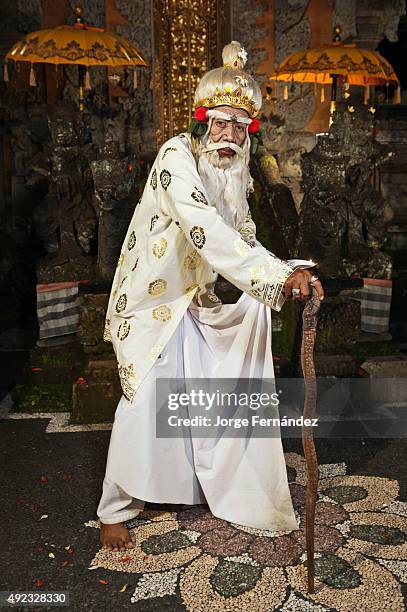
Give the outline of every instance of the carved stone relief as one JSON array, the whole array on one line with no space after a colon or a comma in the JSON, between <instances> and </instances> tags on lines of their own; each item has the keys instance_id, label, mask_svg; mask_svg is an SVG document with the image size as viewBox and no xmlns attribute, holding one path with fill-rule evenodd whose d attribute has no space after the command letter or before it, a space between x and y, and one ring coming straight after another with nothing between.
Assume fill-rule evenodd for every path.
<instances>
[{"instance_id":1,"label":"carved stone relief","mask_svg":"<svg viewBox=\"0 0 407 612\"><path fill-rule=\"evenodd\" d=\"M233 0L231 3L231 39L241 42L248 54L248 58L246 68L249 72L255 74L260 85L262 85L267 75L258 75L255 70L265 58L266 52L257 44L267 36L266 28L258 27L257 22L259 18L267 8L267 2L263 1L249 0Z\"/></svg>"},{"instance_id":2,"label":"carved stone relief","mask_svg":"<svg viewBox=\"0 0 407 612\"><path fill-rule=\"evenodd\" d=\"M83 18L84 22L96 27L105 28L105 5L104 0L82 0L79 4L77 0L68 0L72 10L72 17L70 17L70 23L73 23L75 19L74 14L74 10L76 6L80 5L83 10Z\"/></svg>"},{"instance_id":3,"label":"carved stone relief","mask_svg":"<svg viewBox=\"0 0 407 612\"><path fill-rule=\"evenodd\" d=\"M275 61L277 65L286 57L295 52L308 47L311 34L309 22L305 15L309 4L309 0L276 0L275 5ZM308 85L289 84L289 97L288 101L283 101L283 84L275 83L273 87L277 100L274 106L274 113L284 119L287 129L298 130L302 128L308 123L315 111L315 100L313 87Z\"/></svg>"},{"instance_id":4,"label":"carved stone relief","mask_svg":"<svg viewBox=\"0 0 407 612\"><path fill-rule=\"evenodd\" d=\"M41 29L42 25L42 0L18 0L17 4L18 16L18 29L22 32L29 32Z\"/></svg>"},{"instance_id":5,"label":"carved stone relief","mask_svg":"<svg viewBox=\"0 0 407 612\"><path fill-rule=\"evenodd\" d=\"M346 41L349 38L353 38L357 35L356 24L356 9L354 0L336 0L332 2L333 6L333 27L336 25L340 25L342 29L342 40Z\"/></svg>"},{"instance_id":6,"label":"carved stone relief","mask_svg":"<svg viewBox=\"0 0 407 612\"><path fill-rule=\"evenodd\" d=\"M121 25L116 28L118 34L127 38L137 46L148 64L147 68L137 69L137 86L133 93L131 102L133 114L133 120L131 124L132 133L131 137L132 141L141 141L143 156L154 157L156 150L156 144L154 130L153 97L152 85L153 65L153 34L152 11L152 0L146 0L139 2L128 0L116 0L116 6L120 14L127 18L128 24ZM123 107L127 107L130 101L123 99Z\"/></svg>"}]
</instances>

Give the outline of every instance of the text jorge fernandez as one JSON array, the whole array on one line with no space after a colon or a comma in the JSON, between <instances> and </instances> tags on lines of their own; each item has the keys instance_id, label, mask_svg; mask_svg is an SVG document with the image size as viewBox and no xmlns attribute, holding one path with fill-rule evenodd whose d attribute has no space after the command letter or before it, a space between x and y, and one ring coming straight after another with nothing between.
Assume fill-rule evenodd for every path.
<instances>
[{"instance_id":1,"label":"text jorge fernandez","mask_svg":"<svg viewBox=\"0 0 407 612\"><path fill-rule=\"evenodd\" d=\"M201 389L180 393L168 393L168 409L174 411L182 407L194 407L209 411L213 408L237 407L255 410L262 408L277 408L279 404L279 392L267 393L248 393L222 392L218 391L210 393ZM214 418L200 414L192 417L181 417L174 415L168 416L168 425L172 427L180 427L184 426L195 427L229 426L237 429L250 426L270 427L302 426L318 427L318 418L307 419L302 415L297 418L279 417L265 417L258 414L252 414L249 418L243 417L227 417L217 414Z\"/></svg>"}]
</instances>

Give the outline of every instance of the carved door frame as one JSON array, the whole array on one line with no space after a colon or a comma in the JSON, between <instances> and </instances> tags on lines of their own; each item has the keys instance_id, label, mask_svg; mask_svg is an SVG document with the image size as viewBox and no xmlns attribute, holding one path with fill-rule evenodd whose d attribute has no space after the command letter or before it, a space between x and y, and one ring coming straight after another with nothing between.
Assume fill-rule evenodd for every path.
<instances>
[{"instance_id":1,"label":"carved door frame","mask_svg":"<svg viewBox=\"0 0 407 612\"><path fill-rule=\"evenodd\" d=\"M221 54L223 46L230 40L231 23L230 12L230 0L153 0L154 30L154 62L153 83L154 109L157 145L159 146L170 137L185 130L192 116L192 105L195 87L199 79L207 70L221 66Z\"/></svg>"}]
</instances>

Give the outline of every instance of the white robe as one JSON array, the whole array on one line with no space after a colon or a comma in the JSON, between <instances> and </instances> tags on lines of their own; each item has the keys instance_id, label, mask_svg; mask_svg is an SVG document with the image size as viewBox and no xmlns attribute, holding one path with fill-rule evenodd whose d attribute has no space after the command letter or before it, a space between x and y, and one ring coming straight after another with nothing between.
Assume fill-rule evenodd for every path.
<instances>
[{"instance_id":1,"label":"white robe","mask_svg":"<svg viewBox=\"0 0 407 612\"><path fill-rule=\"evenodd\" d=\"M274 378L271 345L271 311L244 292L237 303L206 308L191 303L156 363L138 388L132 403L123 396L117 408L111 438L102 498L99 505L98 514L102 522L111 523L127 520L137 515L143 506L142 501L162 503L197 504L207 502L214 516L246 526L275 531L290 531L298 528L289 491L284 456L280 438L238 437L196 438L187 433L183 438L156 438L155 382L157 377L166 378Z\"/></svg>"}]
</instances>

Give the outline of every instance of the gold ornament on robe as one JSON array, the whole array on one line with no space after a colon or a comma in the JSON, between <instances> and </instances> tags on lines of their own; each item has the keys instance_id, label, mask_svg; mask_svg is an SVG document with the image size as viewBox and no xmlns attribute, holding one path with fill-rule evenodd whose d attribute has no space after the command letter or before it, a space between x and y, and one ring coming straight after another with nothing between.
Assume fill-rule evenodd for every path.
<instances>
[{"instance_id":1,"label":"gold ornament on robe","mask_svg":"<svg viewBox=\"0 0 407 612\"><path fill-rule=\"evenodd\" d=\"M150 295L156 297L161 295L166 292L167 285L167 281L161 278L156 280L149 283L148 292Z\"/></svg>"},{"instance_id":2,"label":"gold ornament on robe","mask_svg":"<svg viewBox=\"0 0 407 612\"><path fill-rule=\"evenodd\" d=\"M153 253L155 257L159 259L160 258L165 254L168 244L167 240L165 238L161 238L157 240L156 240L153 245Z\"/></svg>"},{"instance_id":3,"label":"gold ornament on robe","mask_svg":"<svg viewBox=\"0 0 407 612\"><path fill-rule=\"evenodd\" d=\"M165 304L163 304L153 309L152 313L153 319L154 319L161 322L166 322L170 320L171 318L171 310L169 306Z\"/></svg>"}]
</instances>

